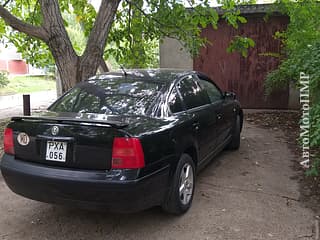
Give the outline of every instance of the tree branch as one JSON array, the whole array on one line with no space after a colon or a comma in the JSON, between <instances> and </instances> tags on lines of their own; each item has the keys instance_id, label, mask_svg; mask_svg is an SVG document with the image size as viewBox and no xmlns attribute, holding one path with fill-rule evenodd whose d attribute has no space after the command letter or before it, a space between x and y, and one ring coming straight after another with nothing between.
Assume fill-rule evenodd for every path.
<instances>
[{"instance_id":1,"label":"tree branch","mask_svg":"<svg viewBox=\"0 0 320 240\"><path fill-rule=\"evenodd\" d=\"M47 38L47 35L43 28L39 26L35 26L27 23L19 19L13 15L1 5L0 6L0 16L3 18L7 25L11 26L14 29L20 32L22 32L28 35L39 39L44 40Z\"/></svg>"},{"instance_id":2,"label":"tree branch","mask_svg":"<svg viewBox=\"0 0 320 240\"><path fill-rule=\"evenodd\" d=\"M100 67L102 71L100 72L109 72L109 69L104 59L102 58L104 57L101 58Z\"/></svg>"},{"instance_id":3,"label":"tree branch","mask_svg":"<svg viewBox=\"0 0 320 240\"><path fill-rule=\"evenodd\" d=\"M121 0L102 0L94 25L90 33L85 50L83 54L80 58L80 63L81 67L80 74L82 79L86 79L96 74L96 72L101 62L107 39L110 29L114 20L114 17L118 8L118 6Z\"/></svg>"},{"instance_id":4,"label":"tree branch","mask_svg":"<svg viewBox=\"0 0 320 240\"><path fill-rule=\"evenodd\" d=\"M39 0L42 14L43 18L42 25L45 30L48 34L48 38L46 42L51 52L60 75L62 82L63 92L69 89L77 83L75 82L82 80L79 76L78 70L79 58L76 53L73 47L65 27L61 13L58 0Z\"/></svg>"},{"instance_id":5,"label":"tree branch","mask_svg":"<svg viewBox=\"0 0 320 240\"><path fill-rule=\"evenodd\" d=\"M77 61L77 55L73 48L71 41L64 25L63 19L61 13L58 1L56 0L40 0L41 12L43 16L43 21L42 25L44 29L48 34L48 38L46 42L50 49L56 61L60 59L66 58L66 56L70 57L73 61Z\"/></svg>"},{"instance_id":6,"label":"tree branch","mask_svg":"<svg viewBox=\"0 0 320 240\"><path fill-rule=\"evenodd\" d=\"M129 0L124 0L129 4L133 4L137 10L141 12L144 16L154 22L159 26L158 31L166 37L170 37L179 40L177 37L178 35L178 31L182 32L187 35L189 35L189 33L187 32L182 28L176 25L169 24L167 23L163 23L158 19L146 13L135 1ZM168 31L168 33L162 30L162 28L166 28L169 27L173 29L170 33Z\"/></svg>"},{"instance_id":7,"label":"tree branch","mask_svg":"<svg viewBox=\"0 0 320 240\"><path fill-rule=\"evenodd\" d=\"M88 42L85 50L83 56L85 58L90 55L92 56L97 54L102 56L105 47L108 34L114 19L114 16L117 10L119 4L121 0L102 0L101 3L95 22L93 27L88 38Z\"/></svg>"},{"instance_id":8,"label":"tree branch","mask_svg":"<svg viewBox=\"0 0 320 240\"><path fill-rule=\"evenodd\" d=\"M8 0L1 6L6 7L6 5L12 0Z\"/></svg>"}]
</instances>

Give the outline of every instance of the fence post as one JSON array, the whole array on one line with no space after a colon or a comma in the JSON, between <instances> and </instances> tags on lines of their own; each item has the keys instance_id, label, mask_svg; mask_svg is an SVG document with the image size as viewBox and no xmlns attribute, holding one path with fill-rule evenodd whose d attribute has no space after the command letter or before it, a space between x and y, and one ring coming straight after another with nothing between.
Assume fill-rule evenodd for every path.
<instances>
[{"instance_id":1,"label":"fence post","mask_svg":"<svg viewBox=\"0 0 320 240\"><path fill-rule=\"evenodd\" d=\"M23 115L28 116L32 115L31 114L30 103L30 95L28 94L24 94L23 97Z\"/></svg>"}]
</instances>

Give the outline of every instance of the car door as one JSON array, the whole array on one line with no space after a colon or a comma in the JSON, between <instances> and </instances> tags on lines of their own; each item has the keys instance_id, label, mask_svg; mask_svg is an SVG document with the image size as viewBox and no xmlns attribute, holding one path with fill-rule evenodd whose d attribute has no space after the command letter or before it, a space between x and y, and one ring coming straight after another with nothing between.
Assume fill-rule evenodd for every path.
<instances>
[{"instance_id":1,"label":"car door","mask_svg":"<svg viewBox=\"0 0 320 240\"><path fill-rule=\"evenodd\" d=\"M190 120L190 124L195 137L198 143L199 163L205 160L209 156L211 152L210 147L211 149L212 140L215 136L216 132L215 131L216 116L215 116L213 111L210 111L211 106L209 97L206 92L200 86L196 80L196 76L190 75L179 81L176 86L181 96Z\"/></svg>"},{"instance_id":2,"label":"car door","mask_svg":"<svg viewBox=\"0 0 320 240\"><path fill-rule=\"evenodd\" d=\"M198 80L201 87L205 89L209 97L212 106L211 110L215 112L216 118L216 136L217 136L214 140L213 147L218 148L225 143L230 135L231 127L232 129L233 117L234 113L233 112L232 104L229 100L224 98L224 96L219 88L214 82L202 75L198 75Z\"/></svg>"}]
</instances>

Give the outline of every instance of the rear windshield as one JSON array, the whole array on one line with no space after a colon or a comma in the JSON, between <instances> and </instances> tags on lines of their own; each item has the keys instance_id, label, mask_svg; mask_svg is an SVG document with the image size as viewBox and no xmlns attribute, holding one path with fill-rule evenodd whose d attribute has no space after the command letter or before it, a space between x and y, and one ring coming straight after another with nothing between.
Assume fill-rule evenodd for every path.
<instances>
[{"instance_id":1,"label":"rear windshield","mask_svg":"<svg viewBox=\"0 0 320 240\"><path fill-rule=\"evenodd\" d=\"M117 79L92 80L79 84L52 105L48 110L56 112L67 112L86 113L109 114L140 115L148 115L152 110L155 104L155 101L159 96L162 85L157 82L131 80L127 78L115 78Z\"/></svg>"}]
</instances>

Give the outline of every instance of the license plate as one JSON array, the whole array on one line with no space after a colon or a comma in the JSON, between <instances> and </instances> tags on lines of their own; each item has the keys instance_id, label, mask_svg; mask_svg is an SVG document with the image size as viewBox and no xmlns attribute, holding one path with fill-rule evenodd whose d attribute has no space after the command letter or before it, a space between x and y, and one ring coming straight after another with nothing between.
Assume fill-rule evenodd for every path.
<instances>
[{"instance_id":1,"label":"license plate","mask_svg":"<svg viewBox=\"0 0 320 240\"><path fill-rule=\"evenodd\" d=\"M55 161L64 162L66 161L67 143L67 142L49 141L47 141L46 158L46 160Z\"/></svg>"}]
</instances>

